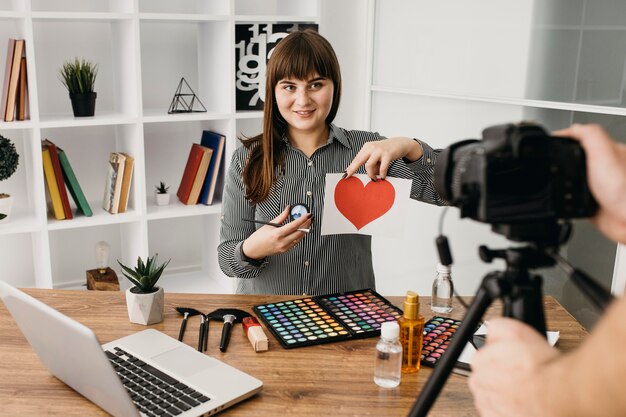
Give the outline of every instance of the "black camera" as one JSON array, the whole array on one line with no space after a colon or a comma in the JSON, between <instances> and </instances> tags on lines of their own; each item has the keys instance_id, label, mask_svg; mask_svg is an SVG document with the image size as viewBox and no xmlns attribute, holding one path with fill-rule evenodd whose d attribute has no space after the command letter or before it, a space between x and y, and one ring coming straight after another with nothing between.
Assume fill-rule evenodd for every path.
<instances>
[{"instance_id":1,"label":"black camera","mask_svg":"<svg viewBox=\"0 0 626 417\"><path fill-rule=\"evenodd\" d=\"M551 136L539 125L527 123L498 125L486 128L482 134L483 140L470 139L455 143L441 152L435 166L435 187L439 194L461 210L461 217L469 217L475 220L496 225L511 225L517 232L506 232L515 240L526 240L523 230L529 225L542 225L555 223L561 219L588 217L595 213L597 204L589 189L586 178L586 160L584 151L577 141L568 138Z\"/></svg>"}]
</instances>

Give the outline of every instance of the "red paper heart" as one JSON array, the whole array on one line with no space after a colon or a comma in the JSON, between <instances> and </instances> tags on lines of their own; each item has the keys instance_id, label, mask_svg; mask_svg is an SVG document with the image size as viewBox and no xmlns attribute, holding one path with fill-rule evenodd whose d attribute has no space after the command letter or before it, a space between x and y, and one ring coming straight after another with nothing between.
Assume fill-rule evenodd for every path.
<instances>
[{"instance_id":1,"label":"red paper heart","mask_svg":"<svg viewBox=\"0 0 626 417\"><path fill-rule=\"evenodd\" d=\"M365 187L359 178L355 177L351 177L339 181L335 189L334 198L337 209L359 230L367 224L384 215L393 205L395 198L395 190L393 186L389 181L379 180L375 182L370 181Z\"/></svg>"}]
</instances>

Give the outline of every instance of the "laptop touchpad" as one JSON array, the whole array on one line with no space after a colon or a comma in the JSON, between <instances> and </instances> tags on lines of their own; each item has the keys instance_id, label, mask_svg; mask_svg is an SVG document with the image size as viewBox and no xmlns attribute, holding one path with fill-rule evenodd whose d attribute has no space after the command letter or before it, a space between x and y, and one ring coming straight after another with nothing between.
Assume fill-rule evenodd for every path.
<instances>
[{"instance_id":1,"label":"laptop touchpad","mask_svg":"<svg viewBox=\"0 0 626 417\"><path fill-rule=\"evenodd\" d=\"M192 375L205 369L210 366L210 361L202 360L207 358L198 357L191 352L186 347L182 346L151 358L155 363L172 372L181 377Z\"/></svg>"}]
</instances>

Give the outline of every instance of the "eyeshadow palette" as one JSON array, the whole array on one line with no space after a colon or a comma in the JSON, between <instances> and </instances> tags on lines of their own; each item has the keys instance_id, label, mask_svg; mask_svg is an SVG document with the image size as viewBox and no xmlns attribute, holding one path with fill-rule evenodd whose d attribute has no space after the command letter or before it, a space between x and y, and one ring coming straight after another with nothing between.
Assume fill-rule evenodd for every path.
<instances>
[{"instance_id":1,"label":"eyeshadow palette","mask_svg":"<svg viewBox=\"0 0 626 417\"><path fill-rule=\"evenodd\" d=\"M389 321L395 321L402 316L402 310L396 307L383 297L371 289L365 289L356 291L304 298L255 306L254 311L284 348L292 348L351 339L371 337L379 335L382 323Z\"/></svg>"},{"instance_id":2,"label":"eyeshadow palette","mask_svg":"<svg viewBox=\"0 0 626 417\"><path fill-rule=\"evenodd\" d=\"M426 322L424 328L424 333L421 360L421 364L427 366L434 366L445 353L454 335L461 323L461 321L443 317L435 316Z\"/></svg>"}]
</instances>

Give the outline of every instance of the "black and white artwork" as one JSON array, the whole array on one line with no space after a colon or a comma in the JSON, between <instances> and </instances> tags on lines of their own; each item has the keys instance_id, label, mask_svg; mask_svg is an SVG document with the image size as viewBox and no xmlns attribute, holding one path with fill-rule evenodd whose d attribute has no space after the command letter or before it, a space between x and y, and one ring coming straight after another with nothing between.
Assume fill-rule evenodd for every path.
<instances>
[{"instance_id":1,"label":"black and white artwork","mask_svg":"<svg viewBox=\"0 0 626 417\"><path fill-rule=\"evenodd\" d=\"M236 86L236 110L259 110L263 109L265 94L265 87L266 65L274 47L293 30L311 29L318 30L318 24L288 23L255 23L251 24L237 24L235 32Z\"/></svg>"}]
</instances>

